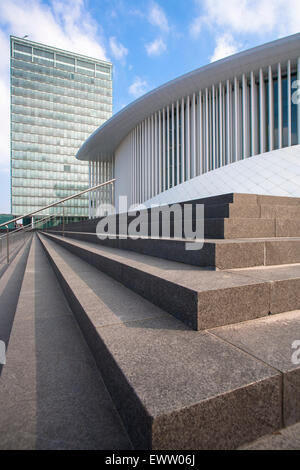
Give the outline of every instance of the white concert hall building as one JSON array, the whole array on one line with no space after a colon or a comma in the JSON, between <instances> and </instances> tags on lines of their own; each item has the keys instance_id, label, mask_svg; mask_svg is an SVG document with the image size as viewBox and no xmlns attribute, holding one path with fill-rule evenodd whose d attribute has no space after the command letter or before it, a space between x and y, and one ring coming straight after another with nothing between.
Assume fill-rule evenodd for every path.
<instances>
[{"instance_id":1,"label":"white concert hall building","mask_svg":"<svg viewBox=\"0 0 300 470\"><path fill-rule=\"evenodd\" d=\"M106 166L113 168L113 175L116 179L114 191L115 202L122 195L127 195L129 204L165 204L234 192L300 197L300 107L297 103L300 99L300 33L234 55L200 68L165 84L141 97L116 114L95 131L81 147L76 157L90 162L90 186L106 180ZM101 193L96 191L92 194L90 216L95 217L95 209L101 202Z\"/></svg>"}]
</instances>

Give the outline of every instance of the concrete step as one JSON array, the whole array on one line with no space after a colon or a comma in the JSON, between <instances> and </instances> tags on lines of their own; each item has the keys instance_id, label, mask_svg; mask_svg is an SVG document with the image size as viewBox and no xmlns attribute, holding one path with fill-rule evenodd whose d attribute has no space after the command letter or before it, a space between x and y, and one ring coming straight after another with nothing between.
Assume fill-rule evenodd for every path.
<instances>
[{"instance_id":1,"label":"concrete step","mask_svg":"<svg viewBox=\"0 0 300 470\"><path fill-rule=\"evenodd\" d=\"M192 205L192 212L190 216L195 223L196 215L196 204L204 204L205 230L205 237L210 238L231 238L256 237L291 236L293 237L300 236L300 227L299 223L300 215L300 198L252 195L242 194L228 194L208 198L186 201L178 204L182 207L186 204ZM95 232L97 224L103 218L101 218L69 224L66 224L65 229L69 231L86 232ZM136 212L128 212L126 223L117 213L116 220L116 233L127 232L128 225L132 220L136 218ZM138 214L147 213L149 230L148 236L153 235L150 230L151 222L150 209L141 209ZM174 214L170 212L170 234L174 237ZM161 235L161 218L157 224L152 223ZM151 208L152 214L156 211L160 211L164 206ZM226 219L239 219L238 221L234 220L230 222ZM184 236L183 229L181 236ZM61 229L61 225L57 228Z\"/></svg>"},{"instance_id":2,"label":"concrete step","mask_svg":"<svg viewBox=\"0 0 300 470\"><path fill-rule=\"evenodd\" d=\"M126 428L136 449L233 449L282 427L282 373L211 333L192 331L168 314L111 278L53 241L55 237L41 236L44 248L99 367ZM89 261L95 258L95 253L90 253Z\"/></svg>"},{"instance_id":3,"label":"concrete step","mask_svg":"<svg viewBox=\"0 0 300 470\"><path fill-rule=\"evenodd\" d=\"M58 282L39 241L35 237L30 250L7 352L7 360L0 379L0 449L11 450L24 449L70 450L89 449L120 450L133 448L89 349L75 320ZM1 316L7 314L2 309L2 295L1 298Z\"/></svg>"},{"instance_id":4,"label":"concrete step","mask_svg":"<svg viewBox=\"0 0 300 470\"><path fill-rule=\"evenodd\" d=\"M216 218L212 217L204 219L204 237L210 239L260 238L281 237L300 237L300 219L298 215L292 217L288 210L285 217L273 218L270 213L266 213L264 218L260 217L228 217ZM192 218L185 219L171 216L163 225L161 219L151 223L150 215L147 225L143 230L142 235L155 237L153 236L165 237L166 235L173 238L176 237L189 238L186 234L185 227L190 227L194 231L200 224L198 219ZM65 225L65 231L85 232L89 233L99 231L98 223L100 219L92 219L94 220ZM130 217L126 220L117 220L116 226L113 224L104 229L110 233L123 234L127 234L130 223L134 218ZM51 231L62 230L62 225L49 230ZM111 227L115 227L112 233ZM276 207L270 206L272 210ZM105 233L103 229L101 233Z\"/></svg>"},{"instance_id":5,"label":"concrete step","mask_svg":"<svg viewBox=\"0 0 300 470\"><path fill-rule=\"evenodd\" d=\"M249 444L244 445L239 448L239 450L300 450L300 422L293 425L262 437Z\"/></svg>"},{"instance_id":6,"label":"concrete step","mask_svg":"<svg viewBox=\"0 0 300 470\"><path fill-rule=\"evenodd\" d=\"M243 218L237 219L209 219L205 220L205 225L204 230L205 238L222 238L226 239L249 238L289 237L300 237L300 220L292 219L272 219L268 218L262 219L263 218L258 219L254 218L250 219Z\"/></svg>"},{"instance_id":7,"label":"concrete step","mask_svg":"<svg viewBox=\"0 0 300 470\"><path fill-rule=\"evenodd\" d=\"M297 310L270 317L247 322L236 325L232 325L211 330L211 333L250 354L263 362L268 364L281 373L283 378L282 387L282 391L284 399L283 406L283 421L284 427L292 425L300 421L300 310Z\"/></svg>"},{"instance_id":8,"label":"concrete step","mask_svg":"<svg viewBox=\"0 0 300 470\"><path fill-rule=\"evenodd\" d=\"M65 231L65 237L90 242L109 247L132 251L143 254L203 267L210 267L222 270L227 269L261 266L279 265L300 263L300 238L267 238L263 239L205 240L202 248L198 250L186 250L186 239L142 237L136 240L123 238L117 235L113 238L99 239L96 233ZM62 230L54 230L49 233L58 235L62 235Z\"/></svg>"},{"instance_id":9,"label":"concrete step","mask_svg":"<svg viewBox=\"0 0 300 470\"><path fill-rule=\"evenodd\" d=\"M201 330L252 319L286 311L300 308L300 265L256 268L216 271L167 260L157 258L128 251L115 249L77 240L46 234L46 236L113 278L171 314L195 330Z\"/></svg>"}]
</instances>

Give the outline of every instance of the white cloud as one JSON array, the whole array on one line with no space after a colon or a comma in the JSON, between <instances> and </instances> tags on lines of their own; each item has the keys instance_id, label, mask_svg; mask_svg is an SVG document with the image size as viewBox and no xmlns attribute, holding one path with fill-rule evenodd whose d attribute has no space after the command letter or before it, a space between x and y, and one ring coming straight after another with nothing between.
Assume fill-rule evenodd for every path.
<instances>
[{"instance_id":1,"label":"white cloud","mask_svg":"<svg viewBox=\"0 0 300 470\"><path fill-rule=\"evenodd\" d=\"M216 47L214 51L213 55L211 58L211 62L213 62L219 60L223 58L231 55L237 52L239 48L239 44L237 44L231 34L226 33L216 39Z\"/></svg>"},{"instance_id":2,"label":"white cloud","mask_svg":"<svg viewBox=\"0 0 300 470\"><path fill-rule=\"evenodd\" d=\"M167 48L166 44L165 43L162 39L163 38L157 38L157 39L150 43L145 45L147 53L150 56L156 56L162 54Z\"/></svg>"},{"instance_id":3,"label":"white cloud","mask_svg":"<svg viewBox=\"0 0 300 470\"><path fill-rule=\"evenodd\" d=\"M109 41L110 48L113 56L116 60L124 61L128 53L128 50L124 45L117 41L115 37L111 37Z\"/></svg>"},{"instance_id":4,"label":"white cloud","mask_svg":"<svg viewBox=\"0 0 300 470\"><path fill-rule=\"evenodd\" d=\"M148 84L146 80L141 79L140 77L136 77L134 81L130 86L129 89L129 93L135 98L137 98L142 95L146 92L148 88Z\"/></svg>"},{"instance_id":5,"label":"white cloud","mask_svg":"<svg viewBox=\"0 0 300 470\"><path fill-rule=\"evenodd\" d=\"M257 34L262 36L272 34L276 37L297 33L299 31L300 17L300 0L205 0L195 0L202 12L190 26L190 32L196 36L200 33L201 28L194 26L205 22L213 28L221 29L226 32L244 35L245 34Z\"/></svg>"},{"instance_id":6,"label":"white cloud","mask_svg":"<svg viewBox=\"0 0 300 470\"><path fill-rule=\"evenodd\" d=\"M49 4L44 3L40 0L10 0L0 2L0 128L0 168L9 168L9 38L10 34L21 37L27 34L31 40L101 59L106 59L106 52L103 43L102 32L86 9L84 0L51 0Z\"/></svg>"},{"instance_id":7,"label":"white cloud","mask_svg":"<svg viewBox=\"0 0 300 470\"><path fill-rule=\"evenodd\" d=\"M168 32L170 28L169 27L168 20L164 11L157 3L153 2L150 8L148 19L151 24L155 26L157 26L163 31Z\"/></svg>"},{"instance_id":8,"label":"white cloud","mask_svg":"<svg viewBox=\"0 0 300 470\"><path fill-rule=\"evenodd\" d=\"M195 38L197 38L201 32L204 20L204 18L200 16L194 19L190 26L190 35Z\"/></svg>"},{"instance_id":9,"label":"white cloud","mask_svg":"<svg viewBox=\"0 0 300 470\"><path fill-rule=\"evenodd\" d=\"M296 33L299 31L300 19L300 0L193 0L199 8L199 14L189 26L189 33L195 39L199 37L202 32L204 27L209 29L211 34L215 37L216 42L215 49L211 58L211 62L235 53L244 48L247 42L265 42Z\"/></svg>"}]
</instances>

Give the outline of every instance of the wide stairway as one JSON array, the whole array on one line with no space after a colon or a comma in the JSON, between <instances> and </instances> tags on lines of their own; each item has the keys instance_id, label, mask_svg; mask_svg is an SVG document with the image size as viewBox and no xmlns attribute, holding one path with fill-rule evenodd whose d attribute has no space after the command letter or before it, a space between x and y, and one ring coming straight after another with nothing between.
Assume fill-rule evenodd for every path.
<instances>
[{"instance_id":1,"label":"wide stairway","mask_svg":"<svg viewBox=\"0 0 300 470\"><path fill-rule=\"evenodd\" d=\"M137 240L123 237L123 219L119 218L113 238L99 239L96 233L98 219L66 226L63 235L60 227L40 233L26 244L0 279L1 306L0 317L0 338L8 343L7 360L0 377L0 448L49 448L176 449L300 448L300 326L300 199L237 194L231 194L193 202L191 221L195 224L195 203L204 204L204 242L202 250L186 250L186 238L175 236L173 229L176 219L171 217L171 237L163 237L160 224L158 237L151 237L151 219L148 234ZM126 225L134 219L130 213Z\"/></svg>"}]
</instances>

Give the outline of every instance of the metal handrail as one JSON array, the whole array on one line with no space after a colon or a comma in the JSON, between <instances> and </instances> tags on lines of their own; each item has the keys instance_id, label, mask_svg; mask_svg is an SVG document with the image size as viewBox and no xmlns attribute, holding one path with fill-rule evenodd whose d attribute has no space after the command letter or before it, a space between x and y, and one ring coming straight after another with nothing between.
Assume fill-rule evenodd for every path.
<instances>
[{"instance_id":1,"label":"metal handrail","mask_svg":"<svg viewBox=\"0 0 300 470\"><path fill-rule=\"evenodd\" d=\"M43 208L39 209L28 214L17 217L13 219L0 224L0 228L2 227L6 227L7 252L7 264L9 264L9 241L10 235L13 235L21 230L26 231L25 228L33 224L28 224L24 227L17 228L11 232L9 230L9 224L16 222L19 220L26 218L39 213L49 208L57 206L62 204L63 208L63 215L62 219L63 229L63 235L64 237L65 217L65 208L64 203L69 200L73 199L80 196L84 194L98 189L104 186L115 183L115 178L105 182L99 184L87 189L62 199L56 202L43 207ZM51 214L35 222L35 224L38 224L46 219L54 217L56 215ZM0 236L1 242L5 235L1 238Z\"/></svg>"},{"instance_id":2,"label":"metal handrail","mask_svg":"<svg viewBox=\"0 0 300 470\"><path fill-rule=\"evenodd\" d=\"M63 203L66 201L73 199L80 196L84 194L98 189L106 185L114 183L116 179L115 178L106 182L99 184L68 197L62 199L56 202L43 207L43 208L39 209L28 214L17 217L14 219L5 222L1 224L0 223L0 228L4 226L6 227L8 223L10 224L22 219L25 218L29 217L45 210L49 208L54 207Z\"/></svg>"},{"instance_id":3,"label":"metal handrail","mask_svg":"<svg viewBox=\"0 0 300 470\"><path fill-rule=\"evenodd\" d=\"M28 227L32 227L32 223L30 223L25 226L20 227L10 232L8 226L8 224L6 224L6 234L5 234L0 237L1 242L2 244L2 238L3 240L6 236L7 254L6 256L7 260L7 264L9 264L10 260L10 237L17 233L21 231L25 232L29 231ZM45 217L37 221L36 224L37 225L46 220L48 220L54 217L56 215L52 214Z\"/></svg>"},{"instance_id":4,"label":"metal handrail","mask_svg":"<svg viewBox=\"0 0 300 470\"><path fill-rule=\"evenodd\" d=\"M11 235L13 235L18 232L22 230L28 229L27 228L32 226L32 223L30 223L28 224L20 227L13 230L8 233ZM34 223L38 224L42 222L51 218L55 217L55 215L53 214L49 215L44 217L45 218L40 219ZM4 238L6 235L6 233L2 235L0 235L0 238ZM7 228L7 224L6 222L6 226ZM10 220L9 223L11 223Z\"/></svg>"}]
</instances>

